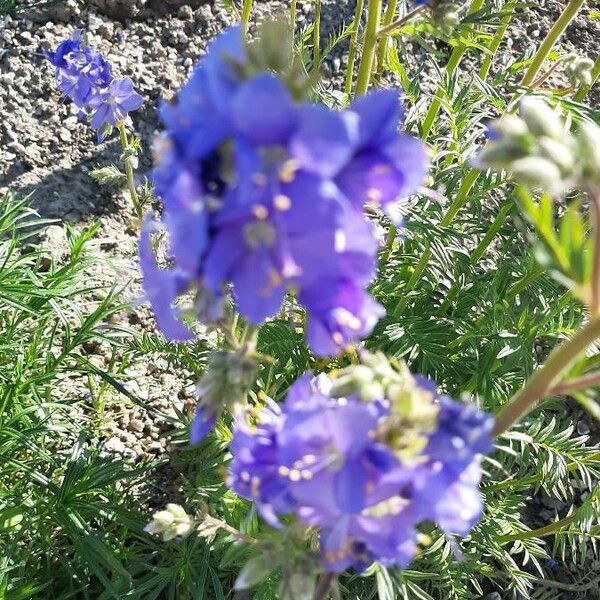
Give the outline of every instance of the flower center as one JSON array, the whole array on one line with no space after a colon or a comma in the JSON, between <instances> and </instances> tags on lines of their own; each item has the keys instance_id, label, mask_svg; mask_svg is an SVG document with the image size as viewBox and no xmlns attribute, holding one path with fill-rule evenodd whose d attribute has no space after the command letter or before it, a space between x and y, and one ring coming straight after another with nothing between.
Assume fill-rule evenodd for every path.
<instances>
[{"instance_id":1,"label":"flower center","mask_svg":"<svg viewBox=\"0 0 600 600\"><path fill-rule=\"evenodd\" d=\"M249 223L244 226L244 238L248 246L254 249L262 247L270 247L275 243L276 237L276 230L269 222L262 220Z\"/></svg>"}]
</instances>

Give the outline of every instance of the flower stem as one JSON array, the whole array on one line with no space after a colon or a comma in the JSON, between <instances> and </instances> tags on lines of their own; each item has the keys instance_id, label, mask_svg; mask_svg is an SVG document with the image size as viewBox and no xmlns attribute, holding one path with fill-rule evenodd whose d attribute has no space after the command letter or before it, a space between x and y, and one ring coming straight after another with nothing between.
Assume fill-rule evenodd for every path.
<instances>
[{"instance_id":1,"label":"flower stem","mask_svg":"<svg viewBox=\"0 0 600 600\"><path fill-rule=\"evenodd\" d=\"M134 180L133 166L126 155L124 162L125 171L128 189L130 194L131 200L133 204L136 215L140 221L143 217L143 208L141 205L137 192ZM119 121L116 125L119 132L121 145L125 155L130 148L130 146L125 126L123 121Z\"/></svg>"},{"instance_id":2,"label":"flower stem","mask_svg":"<svg viewBox=\"0 0 600 600\"><path fill-rule=\"evenodd\" d=\"M290 5L290 27L293 37L295 30L296 21L297 5L297 0L291 0Z\"/></svg>"},{"instance_id":3,"label":"flower stem","mask_svg":"<svg viewBox=\"0 0 600 600\"><path fill-rule=\"evenodd\" d=\"M565 31L586 0L570 0L561 15L550 30L533 57L532 61L521 81L521 86L530 86L535 79L539 71L556 43Z\"/></svg>"},{"instance_id":4,"label":"flower stem","mask_svg":"<svg viewBox=\"0 0 600 600\"><path fill-rule=\"evenodd\" d=\"M509 402L500 412L496 419L494 434L497 435L505 431L523 415L534 407L537 402L550 395L562 373L595 341L600 337L600 316L596 315L593 319L586 324L570 339L553 350L543 365L529 379L524 386Z\"/></svg>"},{"instance_id":5,"label":"flower stem","mask_svg":"<svg viewBox=\"0 0 600 600\"><path fill-rule=\"evenodd\" d=\"M244 0L243 4L242 13L242 20L244 35L247 35L250 17L253 3L253 0Z\"/></svg>"},{"instance_id":6,"label":"flower stem","mask_svg":"<svg viewBox=\"0 0 600 600\"><path fill-rule=\"evenodd\" d=\"M595 62L591 73L592 77L592 81L590 85L582 84L578 91L574 96L574 100L580 102L583 100L592 87L596 82L600 76L600 56L598 56Z\"/></svg>"},{"instance_id":7,"label":"flower stem","mask_svg":"<svg viewBox=\"0 0 600 600\"><path fill-rule=\"evenodd\" d=\"M320 60L320 31L321 9L321 0L315 0L315 13L313 31L313 69L319 68Z\"/></svg>"},{"instance_id":8,"label":"flower stem","mask_svg":"<svg viewBox=\"0 0 600 600\"><path fill-rule=\"evenodd\" d=\"M352 25L352 31L349 49L348 62L345 79L345 90L346 94L350 95L352 90L352 85L354 74L354 67L356 59L358 42L358 36L360 27L360 23L363 10L363 0L357 0L354 19Z\"/></svg>"},{"instance_id":9,"label":"flower stem","mask_svg":"<svg viewBox=\"0 0 600 600\"><path fill-rule=\"evenodd\" d=\"M571 524L576 519L576 514L573 514L550 524L536 529L501 536L496 540L501 544L509 543L509 542L542 537L550 535L557 532Z\"/></svg>"},{"instance_id":10,"label":"flower stem","mask_svg":"<svg viewBox=\"0 0 600 600\"><path fill-rule=\"evenodd\" d=\"M490 70L495 55L499 48L508 27L514 15L518 0L509 0L504 7L505 14L498 29L497 30L488 48L489 53L485 55L479 73L480 79L485 80Z\"/></svg>"},{"instance_id":11,"label":"flower stem","mask_svg":"<svg viewBox=\"0 0 600 600\"><path fill-rule=\"evenodd\" d=\"M356 86L355 95L362 95L367 92L372 74L374 60L377 42L377 37L381 13L381 8L382 0L368 0L368 10L367 19L363 49Z\"/></svg>"},{"instance_id":12,"label":"flower stem","mask_svg":"<svg viewBox=\"0 0 600 600\"><path fill-rule=\"evenodd\" d=\"M600 372L593 372L557 385L551 390L551 395L563 396L564 395L569 395L577 391L590 388L596 386L600 386Z\"/></svg>"},{"instance_id":13,"label":"flower stem","mask_svg":"<svg viewBox=\"0 0 600 600\"><path fill-rule=\"evenodd\" d=\"M465 176L458 191L455 199L442 219L440 224L444 227L449 226L458 212L468 200L468 196L480 173L472 168ZM400 317L409 304L410 300L409 292L412 291L419 281L427 266L431 257L432 253L430 244L428 243L411 277L407 283L404 295L397 304L393 312L394 317Z\"/></svg>"},{"instance_id":14,"label":"flower stem","mask_svg":"<svg viewBox=\"0 0 600 600\"><path fill-rule=\"evenodd\" d=\"M383 26L378 30L378 37L383 38L396 29L400 28L426 9L426 5L419 6L413 9L397 20L392 22L391 19L394 15L396 6L395 5L395 1L393 10L388 19L389 7L392 3L390 2L386 11L383 22Z\"/></svg>"},{"instance_id":15,"label":"flower stem","mask_svg":"<svg viewBox=\"0 0 600 600\"><path fill-rule=\"evenodd\" d=\"M593 315L600 315L600 187L591 194L591 203L590 210L592 214L593 230L593 242L592 246L593 256L591 279L591 295L590 310Z\"/></svg>"},{"instance_id":16,"label":"flower stem","mask_svg":"<svg viewBox=\"0 0 600 600\"><path fill-rule=\"evenodd\" d=\"M335 573L330 572L324 574L320 580L318 585L313 596L313 600L325 600L333 582L334 582L336 575Z\"/></svg>"},{"instance_id":17,"label":"flower stem","mask_svg":"<svg viewBox=\"0 0 600 600\"><path fill-rule=\"evenodd\" d=\"M383 29L391 24L395 15L397 7L397 0L388 0L387 6L382 20L383 28L378 31L377 35L379 39L378 43L376 65L377 71L381 72L385 57L388 44L388 38L386 33L381 34Z\"/></svg>"},{"instance_id":18,"label":"flower stem","mask_svg":"<svg viewBox=\"0 0 600 600\"><path fill-rule=\"evenodd\" d=\"M421 130L421 136L424 140L427 138L432 128L441 107L444 93L444 89L442 84L440 84L426 115ZM459 44L454 48L447 65L446 72L449 77L454 73L467 49L467 44ZM485 0L473 0L469 9L469 14L475 13L481 9Z\"/></svg>"}]
</instances>

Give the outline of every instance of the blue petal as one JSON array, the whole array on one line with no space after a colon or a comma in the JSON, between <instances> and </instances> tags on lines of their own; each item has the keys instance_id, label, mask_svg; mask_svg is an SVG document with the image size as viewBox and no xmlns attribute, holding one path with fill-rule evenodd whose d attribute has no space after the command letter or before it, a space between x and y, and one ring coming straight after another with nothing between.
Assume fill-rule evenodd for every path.
<instances>
[{"instance_id":1,"label":"blue petal","mask_svg":"<svg viewBox=\"0 0 600 600\"><path fill-rule=\"evenodd\" d=\"M213 428L216 422L216 414L208 410L206 406L201 406L198 407L190 428L190 442L192 445L196 445L200 443Z\"/></svg>"}]
</instances>

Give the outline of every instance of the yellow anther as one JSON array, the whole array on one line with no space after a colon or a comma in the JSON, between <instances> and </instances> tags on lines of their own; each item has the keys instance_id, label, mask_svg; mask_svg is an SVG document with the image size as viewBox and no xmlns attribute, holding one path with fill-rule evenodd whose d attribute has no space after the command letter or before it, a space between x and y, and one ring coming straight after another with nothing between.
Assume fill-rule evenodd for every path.
<instances>
[{"instance_id":1,"label":"yellow anther","mask_svg":"<svg viewBox=\"0 0 600 600\"><path fill-rule=\"evenodd\" d=\"M376 205L380 203L382 198L382 194L381 191L375 188L372 188L368 189L366 194L368 201Z\"/></svg>"},{"instance_id":2,"label":"yellow anther","mask_svg":"<svg viewBox=\"0 0 600 600\"><path fill-rule=\"evenodd\" d=\"M372 170L373 175L383 175L387 174L391 172L391 168L389 165L385 164L378 164L380 165L376 165Z\"/></svg>"},{"instance_id":3,"label":"yellow anther","mask_svg":"<svg viewBox=\"0 0 600 600\"><path fill-rule=\"evenodd\" d=\"M285 211L289 210L292 204L291 199L287 196L283 194L277 194L274 199L274 204L277 209L281 211Z\"/></svg>"},{"instance_id":4,"label":"yellow anther","mask_svg":"<svg viewBox=\"0 0 600 600\"><path fill-rule=\"evenodd\" d=\"M253 207L252 211L256 218L260 220L265 220L268 216L268 210L265 206L258 204Z\"/></svg>"},{"instance_id":5,"label":"yellow anther","mask_svg":"<svg viewBox=\"0 0 600 600\"><path fill-rule=\"evenodd\" d=\"M289 479L294 482L300 481L302 477L301 473L300 471L296 469L292 469L289 473Z\"/></svg>"},{"instance_id":6,"label":"yellow anther","mask_svg":"<svg viewBox=\"0 0 600 600\"><path fill-rule=\"evenodd\" d=\"M278 468L278 472L282 477L286 477L289 475L290 471L291 470L287 467L282 465Z\"/></svg>"},{"instance_id":7,"label":"yellow anther","mask_svg":"<svg viewBox=\"0 0 600 600\"><path fill-rule=\"evenodd\" d=\"M279 180L285 183L289 183L293 181L295 177L296 172L299 168L299 164L297 160L293 159L289 159L283 163L279 171Z\"/></svg>"}]
</instances>

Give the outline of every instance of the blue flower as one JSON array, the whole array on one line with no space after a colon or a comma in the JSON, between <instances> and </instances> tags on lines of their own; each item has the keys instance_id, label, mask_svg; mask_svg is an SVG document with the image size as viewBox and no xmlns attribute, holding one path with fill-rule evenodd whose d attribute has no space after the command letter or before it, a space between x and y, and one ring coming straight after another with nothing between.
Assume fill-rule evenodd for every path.
<instances>
[{"instance_id":1,"label":"blue flower","mask_svg":"<svg viewBox=\"0 0 600 600\"><path fill-rule=\"evenodd\" d=\"M271 523L279 526L278 515L293 514L305 524L320 529L321 556L326 570L339 572L350 567L362 572L374 561L405 568L416 553L417 526L424 521L435 521L449 534L466 535L480 517L481 503L478 487L481 476L480 457L492 449L492 419L472 406L456 403L447 398L438 398L432 382L384 368L368 378L363 364L360 380L372 384L378 377L387 397L374 402L363 402L356 394L334 399L335 382L324 375L316 377L306 374L293 384L282 407L271 407L259 415L257 427L249 426L241 419L236 426L231 450L233 457L229 484L236 492L255 502L259 511ZM416 453L408 454L399 452L408 439L414 439L416 426L426 443L416 446ZM391 432L389 423L397 423ZM399 405L399 393L404 400Z\"/></svg>"},{"instance_id":2,"label":"blue flower","mask_svg":"<svg viewBox=\"0 0 600 600\"><path fill-rule=\"evenodd\" d=\"M92 127L100 130L99 141L105 138L104 127L113 126L118 122L125 119L128 113L139 108L143 101L142 97L133 90L133 84L130 78L113 79L110 65L100 53L86 44L81 30L76 30L71 37L60 44L55 51L46 51L46 56L55 68L55 76L60 89L68 97L79 107L84 115L92 115L91 122Z\"/></svg>"},{"instance_id":3,"label":"blue flower","mask_svg":"<svg viewBox=\"0 0 600 600\"><path fill-rule=\"evenodd\" d=\"M214 40L187 84L180 91L174 103L161 107L161 117L167 128L156 145L155 190L164 202L164 221L169 233L173 264L187 277L186 290L203 289L220 298L232 290L238 312L256 325L278 313L289 290L308 311L307 337L313 351L320 355L335 353L370 333L384 310L365 292L374 275L378 246L374 230L362 211L369 187L380 183L383 162L392 172L381 205L413 192L425 171L421 143L400 137L396 130L400 117L395 94L373 97L368 105L359 104L344 112L297 101L276 74L257 70L246 53L240 28L232 28ZM378 118L370 113L385 108L386 114ZM379 174L376 183L367 171L375 169ZM389 109L393 95L394 109Z\"/></svg>"},{"instance_id":4,"label":"blue flower","mask_svg":"<svg viewBox=\"0 0 600 600\"><path fill-rule=\"evenodd\" d=\"M142 96L136 93L133 88L133 81L129 78L113 79L108 87L99 91L88 100L88 105L92 110L92 115L91 126L97 130L105 125L115 126L118 121L124 120L129 112L136 110L143 104L143 100Z\"/></svg>"}]
</instances>

